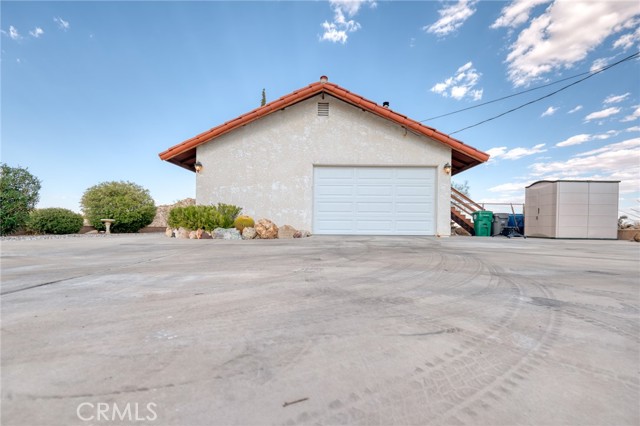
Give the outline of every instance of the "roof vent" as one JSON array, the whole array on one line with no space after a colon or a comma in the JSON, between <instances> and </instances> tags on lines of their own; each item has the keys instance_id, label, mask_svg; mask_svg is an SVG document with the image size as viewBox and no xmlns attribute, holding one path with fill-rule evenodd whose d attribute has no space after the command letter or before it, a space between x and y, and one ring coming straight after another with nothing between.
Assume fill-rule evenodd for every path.
<instances>
[{"instance_id":1,"label":"roof vent","mask_svg":"<svg viewBox=\"0 0 640 426\"><path fill-rule=\"evenodd\" d=\"M383 103L383 107L385 108L389 108L389 104L390 105L388 101L384 101Z\"/></svg>"},{"instance_id":2,"label":"roof vent","mask_svg":"<svg viewBox=\"0 0 640 426\"><path fill-rule=\"evenodd\" d=\"M329 116L329 103L318 102L318 116L322 117L326 117Z\"/></svg>"},{"instance_id":3,"label":"roof vent","mask_svg":"<svg viewBox=\"0 0 640 426\"><path fill-rule=\"evenodd\" d=\"M322 75L320 78L320 83L324 83L323 84L327 82L328 81L328 77L326 75Z\"/></svg>"}]
</instances>

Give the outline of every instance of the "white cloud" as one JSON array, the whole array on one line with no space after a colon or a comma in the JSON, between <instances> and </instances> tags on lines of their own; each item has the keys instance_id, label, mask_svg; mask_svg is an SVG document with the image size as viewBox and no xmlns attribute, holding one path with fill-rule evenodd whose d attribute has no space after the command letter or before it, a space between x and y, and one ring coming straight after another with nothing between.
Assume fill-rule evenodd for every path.
<instances>
[{"instance_id":1,"label":"white cloud","mask_svg":"<svg viewBox=\"0 0 640 426\"><path fill-rule=\"evenodd\" d=\"M438 36L445 36L455 31L463 25L465 21L475 13L475 9L474 7L478 0L459 0L454 4L450 5L443 8L438 11L440 18L434 23L428 26L423 27L423 30L429 33L435 34Z\"/></svg>"},{"instance_id":2,"label":"white cloud","mask_svg":"<svg viewBox=\"0 0 640 426\"><path fill-rule=\"evenodd\" d=\"M620 133L619 131L611 130L605 133L597 134L580 134L570 137L564 141L560 142L555 145L557 147L563 147L577 145L593 140L604 140L617 135Z\"/></svg>"},{"instance_id":3,"label":"white cloud","mask_svg":"<svg viewBox=\"0 0 640 426\"><path fill-rule=\"evenodd\" d=\"M616 48L622 48L624 52L633 47L635 43L640 44L640 27L638 27L634 33L628 33L623 35L614 42L613 47Z\"/></svg>"},{"instance_id":4,"label":"white cloud","mask_svg":"<svg viewBox=\"0 0 640 426\"><path fill-rule=\"evenodd\" d=\"M565 161L558 161L535 163L530 166L533 175L541 179L547 179L551 176L557 179L588 179L611 180L621 180L620 193L640 191L640 138L636 138L617 143L611 144L598 149L578 154Z\"/></svg>"},{"instance_id":5,"label":"white cloud","mask_svg":"<svg viewBox=\"0 0 640 426\"><path fill-rule=\"evenodd\" d=\"M488 189L489 192L511 192L524 190L524 188L528 185L525 183L520 182L516 182L514 183L507 183L495 186Z\"/></svg>"},{"instance_id":6,"label":"white cloud","mask_svg":"<svg viewBox=\"0 0 640 426\"><path fill-rule=\"evenodd\" d=\"M70 25L69 22L59 17L54 17L53 20L58 26L61 29L65 31L69 29Z\"/></svg>"},{"instance_id":7,"label":"white cloud","mask_svg":"<svg viewBox=\"0 0 640 426\"><path fill-rule=\"evenodd\" d=\"M570 114L574 113L582 109L583 107L582 105L578 105L569 111L567 112Z\"/></svg>"},{"instance_id":8,"label":"white cloud","mask_svg":"<svg viewBox=\"0 0 640 426\"><path fill-rule=\"evenodd\" d=\"M627 93L620 95L610 95L603 101L605 105L606 104L617 103L621 102L627 98L630 94L628 91Z\"/></svg>"},{"instance_id":9,"label":"white cloud","mask_svg":"<svg viewBox=\"0 0 640 426\"><path fill-rule=\"evenodd\" d=\"M614 115L620 112L622 110L618 107L610 107L605 109L588 114L585 118L585 121L590 121L595 119L599 119L606 118L610 116Z\"/></svg>"},{"instance_id":10,"label":"white cloud","mask_svg":"<svg viewBox=\"0 0 640 426\"><path fill-rule=\"evenodd\" d=\"M556 144L555 146L558 147L562 147L576 145L581 144L583 143L591 140L591 135L589 134L580 134L578 135L572 136L565 140Z\"/></svg>"},{"instance_id":11,"label":"white cloud","mask_svg":"<svg viewBox=\"0 0 640 426\"><path fill-rule=\"evenodd\" d=\"M348 39L348 33L355 32L361 28L360 24L354 20L346 17L353 18L358 12L362 4L367 3L373 8L377 6L376 2L371 0L330 0L329 2L334 12L334 17L332 22L325 21L321 24L324 30L323 34L320 38L321 41L330 41L336 43L340 43L344 44Z\"/></svg>"},{"instance_id":12,"label":"white cloud","mask_svg":"<svg viewBox=\"0 0 640 426\"><path fill-rule=\"evenodd\" d=\"M627 122L635 120L639 118L640 118L640 106L636 106L635 109L632 114L626 116L620 121L624 122Z\"/></svg>"},{"instance_id":13,"label":"white cloud","mask_svg":"<svg viewBox=\"0 0 640 426\"><path fill-rule=\"evenodd\" d=\"M550 116L554 114L558 109L558 108L551 106L549 106L541 115L541 117Z\"/></svg>"},{"instance_id":14,"label":"white cloud","mask_svg":"<svg viewBox=\"0 0 640 426\"><path fill-rule=\"evenodd\" d=\"M569 68L577 62L585 59L588 53L597 47L609 36L630 27L634 24L634 17L640 14L637 2L631 1L590 1L576 0L568 1L556 0L540 15L532 20L529 26L520 32L516 40L511 46L507 58L509 78L515 86L522 86L538 80L551 71Z\"/></svg>"},{"instance_id":15,"label":"white cloud","mask_svg":"<svg viewBox=\"0 0 640 426\"><path fill-rule=\"evenodd\" d=\"M37 26L34 30L30 31L29 32L30 35L36 38L39 38L44 32L42 28L38 27Z\"/></svg>"},{"instance_id":16,"label":"white cloud","mask_svg":"<svg viewBox=\"0 0 640 426\"><path fill-rule=\"evenodd\" d=\"M633 126L626 129L624 130L627 132L635 132L640 131L640 126Z\"/></svg>"},{"instance_id":17,"label":"white cloud","mask_svg":"<svg viewBox=\"0 0 640 426\"><path fill-rule=\"evenodd\" d=\"M538 144L531 148L524 148L520 147L511 149L509 150L505 147L500 147L492 148L485 152L491 156L491 159L496 159L501 158L503 159L514 160L527 156L548 151L544 148L545 144L543 142L542 144Z\"/></svg>"},{"instance_id":18,"label":"white cloud","mask_svg":"<svg viewBox=\"0 0 640 426\"><path fill-rule=\"evenodd\" d=\"M18 31L14 26L10 26L8 32L4 30L1 30L2 34L9 36L11 39L16 40L20 39L21 37Z\"/></svg>"},{"instance_id":19,"label":"white cloud","mask_svg":"<svg viewBox=\"0 0 640 426\"><path fill-rule=\"evenodd\" d=\"M445 97L451 97L457 100L460 100L466 97L474 100L481 100L483 93L483 89L474 89L482 75L473 66L472 62L469 62L459 68L453 76L446 79L442 82L435 84L430 90L435 93L440 94Z\"/></svg>"},{"instance_id":20,"label":"white cloud","mask_svg":"<svg viewBox=\"0 0 640 426\"><path fill-rule=\"evenodd\" d=\"M507 6L502 8L501 15L490 27L493 28L509 27L513 28L525 23L529 20L530 13L533 8L541 4L549 3L552 0L515 0Z\"/></svg>"},{"instance_id":21,"label":"white cloud","mask_svg":"<svg viewBox=\"0 0 640 426\"><path fill-rule=\"evenodd\" d=\"M593 73L599 71L603 68L607 66L612 58L598 58L593 61L591 66L590 68L590 72Z\"/></svg>"}]
</instances>

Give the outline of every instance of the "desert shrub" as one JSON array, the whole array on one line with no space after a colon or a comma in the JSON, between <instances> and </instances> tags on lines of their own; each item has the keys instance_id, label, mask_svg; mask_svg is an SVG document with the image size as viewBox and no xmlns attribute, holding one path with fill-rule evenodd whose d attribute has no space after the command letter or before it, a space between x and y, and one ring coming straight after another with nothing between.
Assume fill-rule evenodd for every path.
<instances>
[{"instance_id":1,"label":"desert shrub","mask_svg":"<svg viewBox=\"0 0 640 426\"><path fill-rule=\"evenodd\" d=\"M234 221L234 226L241 234L243 230L243 229L247 227L254 227L255 224L254 219L248 216L242 215L244 216L238 216Z\"/></svg>"},{"instance_id":2,"label":"desert shrub","mask_svg":"<svg viewBox=\"0 0 640 426\"><path fill-rule=\"evenodd\" d=\"M87 189L83 195L81 201L82 210L92 226L99 230L104 230L105 226L100 219L115 219L110 229L115 233L136 232L152 222L156 213L156 209L154 201L147 190L135 183L122 181L113 181L111 182L104 182Z\"/></svg>"},{"instance_id":3,"label":"desert shrub","mask_svg":"<svg viewBox=\"0 0 640 426\"><path fill-rule=\"evenodd\" d=\"M222 203L218 203L215 208L220 215L220 219L221 221L219 227L224 228L233 228L235 220L242 211L242 208L234 205L230 205Z\"/></svg>"},{"instance_id":4,"label":"desert shrub","mask_svg":"<svg viewBox=\"0 0 640 426\"><path fill-rule=\"evenodd\" d=\"M83 216L68 209L60 208L46 208L44 209L37 209L32 211L26 224L26 229L31 232L41 234L73 234L79 232L83 225Z\"/></svg>"},{"instance_id":5,"label":"desert shrub","mask_svg":"<svg viewBox=\"0 0 640 426\"><path fill-rule=\"evenodd\" d=\"M0 167L0 235L10 234L24 227L29 217L29 212L34 209L39 199L39 191L41 187L41 182L24 168L19 167L11 167L1 162Z\"/></svg>"},{"instance_id":6,"label":"desert shrub","mask_svg":"<svg viewBox=\"0 0 640 426\"><path fill-rule=\"evenodd\" d=\"M217 206L203 205L180 207L175 207L171 209L168 219L168 224L170 227L177 228L181 227L193 230L203 228L209 232L216 228L228 228L233 227L234 221L242 210L240 207L219 203Z\"/></svg>"}]
</instances>

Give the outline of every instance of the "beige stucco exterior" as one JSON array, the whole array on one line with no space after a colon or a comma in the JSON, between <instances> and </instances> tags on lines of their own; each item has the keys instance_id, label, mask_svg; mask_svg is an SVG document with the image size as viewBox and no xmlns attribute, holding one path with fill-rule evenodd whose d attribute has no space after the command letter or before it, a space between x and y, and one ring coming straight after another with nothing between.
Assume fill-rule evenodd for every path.
<instances>
[{"instance_id":1,"label":"beige stucco exterior","mask_svg":"<svg viewBox=\"0 0 640 426\"><path fill-rule=\"evenodd\" d=\"M313 166L428 166L437 168L436 213L436 234L443 236L450 236L450 176L444 173L443 166L451 161L451 148L429 138L409 132L399 125L360 109L328 95L318 95L246 125L197 147L197 160L203 164L203 170L196 175L196 198L198 204L214 204L220 202L242 206L244 213L256 218L269 218L279 225L288 224L297 228L313 230ZM318 116L318 102L326 102L330 104L328 117Z\"/></svg>"}]
</instances>

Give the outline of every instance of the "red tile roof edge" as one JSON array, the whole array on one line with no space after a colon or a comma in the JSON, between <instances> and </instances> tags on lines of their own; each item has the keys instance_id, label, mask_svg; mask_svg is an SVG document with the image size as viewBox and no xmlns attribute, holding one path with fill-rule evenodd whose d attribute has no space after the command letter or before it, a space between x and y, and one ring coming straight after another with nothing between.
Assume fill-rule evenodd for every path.
<instances>
[{"instance_id":1,"label":"red tile roof edge","mask_svg":"<svg viewBox=\"0 0 640 426\"><path fill-rule=\"evenodd\" d=\"M389 119L400 125L443 143L455 150L459 151L480 162L485 162L489 159L489 155L433 128L424 125L419 122L395 112L363 97L352 93L345 89L333 83L326 83L316 82L253 110L247 113L208 130L182 142L160 153L159 157L165 161L205 143L213 139L276 111L280 110L318 94L324 92L344 101L353 104L379 116Z\"/></svg>"}]
</instances>

